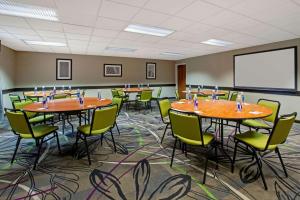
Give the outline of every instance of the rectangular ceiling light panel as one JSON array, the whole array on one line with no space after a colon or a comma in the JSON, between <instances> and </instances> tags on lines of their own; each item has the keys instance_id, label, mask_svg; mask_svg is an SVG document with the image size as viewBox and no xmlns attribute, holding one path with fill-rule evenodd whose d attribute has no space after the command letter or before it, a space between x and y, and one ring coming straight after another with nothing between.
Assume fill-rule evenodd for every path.
<instances>
[{"instance_id":1,"label":"rectangular ceiling light panel","mask_svg":"<svg viewBox=\"0 0 300 200\"><path fill-rule=\"evenodd\" d=\"M165 37L169 35L175 31L167 29L166 29L155 27L146 26L140 25L130 24L132 25L128 25L124 30L124 31L137 33L156 36L162 37Z\"/></svg>"}]
</instances>

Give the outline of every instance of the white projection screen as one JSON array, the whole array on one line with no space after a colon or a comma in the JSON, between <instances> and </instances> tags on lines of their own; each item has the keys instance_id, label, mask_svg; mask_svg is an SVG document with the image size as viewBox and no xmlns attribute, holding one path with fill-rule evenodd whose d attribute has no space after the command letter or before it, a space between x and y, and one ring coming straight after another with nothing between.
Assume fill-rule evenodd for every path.
<instances>
[{"instance_id":1,"label":"white projection screen","mask_svg":"<svg viewBox=\"0 0 300 200\"><path fill-rule=\"evenodd\" d=\"M297 47L291 47L287 48L252 53L236 55L234 57L234 87L237 88L251 89L266 90L289 91L296 91L297 87L296 81L297 67L296 69L297 61Z\"/></svg>"}]
</instances>

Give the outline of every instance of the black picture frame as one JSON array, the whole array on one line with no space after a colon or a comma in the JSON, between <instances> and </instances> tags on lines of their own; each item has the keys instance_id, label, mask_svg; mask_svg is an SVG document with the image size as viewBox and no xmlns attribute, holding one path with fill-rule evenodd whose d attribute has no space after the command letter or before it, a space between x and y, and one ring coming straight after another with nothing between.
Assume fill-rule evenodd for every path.
<instances>
[{"instance_id":1,"label":"black picture frame","mask_svg":"<svg viewBox=\"0 0 300 200\"><path fill-rule=\"evenodd\" d=\"M156 78L156 63L152 62L146 62L146 79L151 79L155 80ZM154 73L153 71L151 72L149 71L154 69Z\"/></svg>"},{"instance_id":2,"label":"black picture frame","mask_svg":"<svg viewBox=\"0 0 300 200\"><path fill-rule=\"evenodd\" d=\"M122 64L104 64L103 67L103 73L104 77L122 77ZM110 73L112 74L107 73L107 68L109 67L114 67L119 68L119 72L120 73L116 74Z\"/></svg>"},{"instance_id":3,"label":"black picture frame","mask_svg":"<svg viewBox=\"0 0 300 200\"><path fill-rule=\"evenodd\" d=\"M72 80L72 59L57 58L56 61L56 80ZM64 77L60 75L60 63L61 61L66 62L70 63L69 64L69 73L68 73L69 75Z\"/></svg>"},{"instance_id":4,"label":"black picture frame","mask_svg":"<svg viewBox=\"0 0 300 200\"><path fill-rule=\"evenodd\" d=\"M253 52L238 54L234 55L233 58L233 88L236 89L241 89L253 91L255 92L255 91L259 92L264 91L269 92L267 91L274 92L291 92L295 93L296 92L298 88L297 89L298 78L297 80L298 68L297 70L298 62L298 58L297 60L298 52L297 54L298 49L297 46L290 46L288 47L287 47L272 49L265 50ZM294 81L294 89L279 88L275 88L257 87L250 87L240 86L236 86L235 81L235 59L237 56L241 56L245 55L261 53L276 51L281 50L285 50L288 49L294 49L294 65L295 63L294 69L295 75L294 73L295 78L294 76L295 83Z\"/></svg>"}]
</instances>

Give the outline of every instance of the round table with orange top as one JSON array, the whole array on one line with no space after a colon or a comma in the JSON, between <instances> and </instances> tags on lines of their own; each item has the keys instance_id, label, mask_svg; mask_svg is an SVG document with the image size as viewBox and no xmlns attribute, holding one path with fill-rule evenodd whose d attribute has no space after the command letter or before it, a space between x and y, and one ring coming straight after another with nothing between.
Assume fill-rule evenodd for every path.
<instances>
[{"instance_id":1,"label":"round table with orange top","mask_svg":"<svg viewBox=\"0 0 300 200\"><path fill-rule=\"evenodd\" d=\"M225 152L224 147L224 140L223 142L224 132L223 130L224 122L222 121L227 120L240 121L246 119L254 119L263 118L272 115L272 111L270 108L255 104L245 103L242 106L242 110L240 111L237 110L237 106L235 101L219 100L211 100L208 99L204 100L199 100L197 109L194 106L193 101L186 100L182 100L172 103L171 106L172 109L184 112L192 112L206 118L213 118L221 120L219 124L220 126L220 131L221 149L228 158L232 162L231 157Z\"/></svg>"},{"instance_id":2,"label":"round table with orange top","mask_svg":"<svg viewBox=\"0 0 300 200\"><path fill-rule=\"evenodd\" d=\"M31 91L27 91L29 92L24 92L24 96L28 97L32 97L32 98L36 97L39 98L45 96L43 95L47 96L50 96L52 91L44 91L46 92L38 91L37 92ZM60 94L73 95L77 94L77 90L57 90L55 94L62 95Z\"/></svg>"},{"instance_id":3,"label":"round table with orange top","mask_svg":"<svg viewBox=\"0 0 300 200\"><path fill-rule=\"evenodd\" d=\"M191 93L194 94L206 96L212 96L213 94L213 90L199 90L201 91L195 90L191 90ZM216 96L222 96L226 95L226 92L221 90L219 90L215 92ZM185 90L181 92L186 93L189 92Z\"/></svg>"},{"instance_id":4,"label":"round table with orange top","mask_svg":"<svg viewBox=\"0 0 300 200\"><path fill-rule=\"evenodd\" d=\"M78 99L76 98L69 98L63 99L51 100L47 103L47 107L43 106L42 102L37 102L24 106L23 110L26 111L40 113L44 113L44 115L48 113L79 113L82 111L86 110L90 111L90 110L98 107L105 106L112 104L112 100L108 99L99 99L96 97L84 97L83 99L83 103L82 105L80 104ZM65 119L63 114L63 132L64 134ZM72 133L73 131L73 126L67 118L67 122L72 126ZM81 124L81 116L79 117L80 121L79 124ZM90 114L88 111L88 116L90 116Z\"/></svg>"}]
</instances>

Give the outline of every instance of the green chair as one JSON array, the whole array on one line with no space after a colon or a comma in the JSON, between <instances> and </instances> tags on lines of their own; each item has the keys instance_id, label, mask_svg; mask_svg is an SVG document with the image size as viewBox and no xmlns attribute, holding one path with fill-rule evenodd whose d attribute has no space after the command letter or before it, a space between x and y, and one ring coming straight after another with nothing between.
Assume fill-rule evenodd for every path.
<instances>
[{"instance_id":1,"label":"green chair","mask_svg":"<svg viewBox=\"0 0 300 200\"><path fill-rule=\"evenodd\" d=\"M14 160L20 143L21 139L34 139L38 147L38 151L37 156L35 160L33 169L35 169L40 155L41 148L43 143L55 137L56 137L59 153L61 153L59 141L57 132L58 128L57 126L42 125L34 126L32 127L29 122L29 120L26 113L23 111L9 109L5 109L5 112L11 127L14 134L18 136L18 137L15 150L11 161L12 164ZM53 137L47 138L45 137L53 133Z\"/></svg>"},{"instance_id":2,"label":"green chair","mask_svg":"<svg viewBox=\"0 0 300 200\"><path fill-rule=\"evenodd\" d=\"M229 98L230 91L224 91L225 95L219 96L218 99L221 100L228 100Z\"/></svg>"},{"instance_id":3,"label":"green chair","mask_svg":"<svg viewBox=\"0 0 300 200\"><path fill-rule=\"evenodd\" d=\"M119 93L117 89L111 89L112 97L114 98L115 97L119 97Z\"/></svg>"},{"instance_id":4,"label":"green chair","mask_svg":"<svg viewBox=\"0 0 300 200\"><path fill-rule=\"evenodd\" d=\"M113 98L112 99L112 104L116 104L118 107L117 117L118 115L119 117L119 114L122 108L123 104L123 99L119 97L115 97ZM115 125L120 136L120 134L119 128L116 121Z\"/></svg>"},{"instance_id":5,"label":"green chair","mask_svg":"<svg viewBox=\"0 0 300 200\"><path fill-rule=\"evenodd\" d=\"M175 95L176 99L177 100L181 99L179 97L179 93L177 88L175 91Z\"/></svg>"},{"instance_id":6,"label":"green chair","mask_svg":"<svg viewBox=\"0 0 300 200\"><path fill-rule=\"evenodd\" d=\"M95 109L94 108L92 119L92 121L90 125L86 125L80 126L77 128L77 132L75 146L77 150L78 144L78 140L81 139L84 141L88 157L89 165L91 165L90 155L87 142L87 137L100 135L101 137L101 146L102 144L103 137L106 132L110 132L111 134L112 139L115 153L116 151L116 147L112 131L112 129L115 125L117 115L118 111L118 107L117 105L113 105L111 106L103 107L99 107Z\"/></svg>"},{"instance_id":7,"label":"green chair","mask_svg":"<svg viewBox=\"0 0 300 200\"><path fill-rule=\"evenodd\" d=\"M39 115L37 113L33 112L26 112L26 114L28 118L30 124L35 124L45 122L51 120L53 122L54 115L49 114ZM32 100L28 99L24 101L15 101L13 104L13 108L16 110L20 110L22 111L25 106L33 103Z\"/></svg>"},{"instance_id":8,"label":"green chair","mask_svg":"<svg viewBox=\"0 0 300 200\"><path fill-rule=\"evenodd\" d=\"M233 91L229 99L231 101L236 101L238 94L239 93L235 91L234 93Z\"/></svg>"},{"instance_id":9,"label":"green chair","mask_svg":"<svg viewBox=\"0 0 300 200\"><path fill-rule=\"evenodd\" d=\"M150 108L152 112L151 102L152 96L152 90L143 90L141 93L140 98L139 96L136 100L136 106L138 102L139 103L143 103L145 106L145 108Z\"/></svg>"},{"instance_id":10,"label":"green chair","mask_svg":"<svg viewBox=\"0 0 300 200\"><path fill-rule=\"evenodd\" d=\"M238 143L242 143L251 149L254 157L255 157L265 189L266 190L268 189L262 170L262 162L260 157L258 153L274 151L277 153L283 169L286 177L289 176L288 175L283 162L278 146L286 141L286 140L294 122L297 115L297 113L293 113L291 114L282 116L278 119L275 120L275 124L272 130L271 134L266 134L255 131L248 131L244 133L240 134L234 136L235 144L233 160L232 165L232 174L234 171L234 165L237 151Z\"/></svg>"},{"instance_id":11,"label":"green chair","mask_svg":"<svg viewBox=\"0 0 300 200\"><path fill-rule=\"evenodd\" d=\"M203 184L205 184L207 167L208 161L208 153L213 149L215 149L216 167L218 167L217 150L216 146L214 141L215 141L214 135L210 133L202 132L201 120L200 116L193 113L181 112L171 109L170 108L169 113L170 122L173 134L175 139L170 166L172 167L175 151L177 140L181 141L184 150L185 148L185 153L187 150L186 145L198 146L203 148L206 150L205 153L206 160L205 161L205 167L203 180Z\"/></svg>"},{"instance_id":12,"label":"green chair","mask_svg":"<svg viewBox=\"0 0 300 200\"><path fill-rule=\"evenodd\" d=\"M15 106L13 104L16 100L16 102L20 102L21 100L20 96L16 94L9 94L9 97L13 107Z\"/></svg>"},{"instance_id":13,"label":"green chair","mask_svg":"<svg viewBox=\"0 0 300 200\"><path fill-rule=\"evenodd\" d=\"M164 98L166 99L158 100L158 102L159 108L162 122L167 126L165 127L163 135L161 139L161 143L162 143L165 136L165 134L168 128L170 128L170 122L168 112L171 107L171 104L168 98Z\"/></svg>"},{"instance_id":14,"label":"green chair","mask_svg":"<svg viewBox=\"0 0 300 200\"><path fill-rule=\"evenodd\" d=\"M281 102L272 100L264 99L259 99L257 103L259 105L264 106L269 108L273 111L272 115L269 116L264 118L261 120L250 119L244 120L241 122L241 126L242 125L249 127L250 129L253 128L257 131L260 129L264 129L270 132L275 121L278 117L279 112L280 108L280 103ZM269 122L273 124L271 125L267 124L266 122Z\"/></svg>"}]
</instances>

